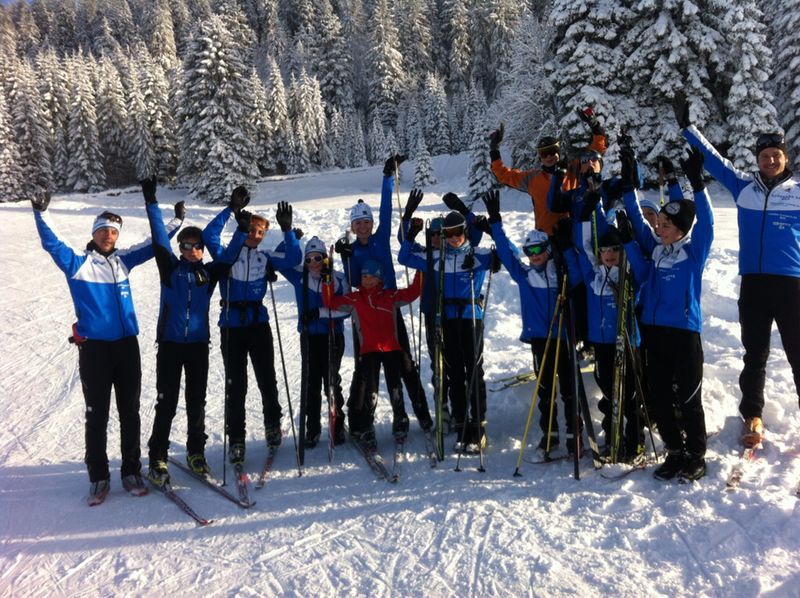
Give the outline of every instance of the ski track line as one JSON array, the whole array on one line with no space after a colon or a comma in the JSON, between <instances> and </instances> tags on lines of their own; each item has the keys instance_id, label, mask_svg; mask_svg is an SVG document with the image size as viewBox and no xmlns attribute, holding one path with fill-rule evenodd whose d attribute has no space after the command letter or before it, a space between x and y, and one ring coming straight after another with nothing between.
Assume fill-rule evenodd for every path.
<instances>
[{"instance_id":1,"label":"ski track line","mask_svg":"<svg viewBox=\"0 0 800 598\"><path fill-rule=\"evenodd\" d=\"M721 594L721 589L713 579L713 577L708 570L686 538L684 533L680 528L677 522L670 521L670 525L675 531L678 537L686 548L689 555L695 563L696 567L708 584L714 596L718 596L722 598L727 594Z\"/></svg>"},{"instance_id":2,"label":"ski track line","mask_svg":"<svg viewBox=\"0 0 800 598\"><path fill-rule=\"evenodd\" d=\"M472 595L477 596L483 595L481 584L480 572L489 538L492 527L492 521L491 514L488 514L486 524L480 534L480 540L478 544L473 564L472 589Z\"/></svg>"}]
</instances>

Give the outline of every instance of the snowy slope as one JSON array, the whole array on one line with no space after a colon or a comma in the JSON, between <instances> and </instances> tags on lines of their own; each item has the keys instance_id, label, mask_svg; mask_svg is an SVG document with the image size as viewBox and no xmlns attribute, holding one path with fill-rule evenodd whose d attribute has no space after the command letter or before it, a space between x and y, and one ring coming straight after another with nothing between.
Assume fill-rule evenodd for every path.
<instances>
[{"instance_id":1,"label":"snowy slope","mask_svg":"<svg viewBox=\"0 0 800 598\"><path fill-rule=\"evenodd\" d=\"M198 512L216 521L200 529L161 495L130 498L118 484L118 431L113 407L108 445L112 464L112 492L104 505L90 510L85 504L88 481L83 463L82 399L75 348L65 341L74 316L63 276L40 246L28 204L0 205L0 235L2 239L0 317L0 596L102 595L436 595L461 596L562 594L800 596L800 507L790 488L800 477L798 405L790 370L774 333L765 415L769 441L735 494L723 493L724 480L738 457L737 381L742 353L737 319L736 220L730 198L714 185L716 235L704 285L705 404L710 438L708 477L689 486L654 481L650 470L635 472L620 482L606 480L584 458L581 481L573 480L571 462L522 466L523 478L512 478L532 389L530 385L489 394L490 445L484 475L475 471L476 458L466 458L457 474L451 457L433 471L421 453L424 439L412 422L409 461L397 486L376 480L351 446L340 447L329 465L324 446L307 452L305 474L298 478L290 435L279 453L273 477L262 491L251 491L259 504L244 512L174 470L173 481ZM357 170L262 181L252 204L272 217L277 200L293 202L297 225L331 243L346 229L348 207L361 196L377 209L381 180L380 167ZM50 207L62 236L77 248L88 242L92 217L105 207L124 215L122 247L146 237L148 227L138 188L118 193L56 197ZM519 341L518 291L504 271L493 280L486 334L486 381L531 368L529 349ZM155 399L155 325L159 288L155 263L134 269L131 280L142 332L142 442L145 458ZM213 338L207 412L209 461L219 475L222 462L222 364L216 332ZM291 288L281 279L275 290L292 400L298 402L300 381L299 350ZM429 218L444 210L438 200L447 190L466 195L466 158L445 156L433 159L439 184L427 190L420 214ZM251 374L248 402L248 470L257 471L265 454L255 380ZM529 197L507 189L502 192L504 222L513 240L521 238L531 222ZM377 411L379 445L390 458L390 407L383 396ZM187 223L205 225L219 208L189 203ZM186 415L180 406L173 426L174 454L182 458ZM167 216L181 190L158 191ZM342 375L347 385L353 368L349 343ZM525 458L534 458L539 433L535 426ZM289 420L279 365L276 361L286 428ZM412 178L413 164L404 166L406 181ZM589 391L596 397L597 389L586 374ZM276 243L278 235L270 231L266 243ZM423 380L430 380L425 356ZM409 190L403 182L403 204Z\"/></svg>"}]
</instances>

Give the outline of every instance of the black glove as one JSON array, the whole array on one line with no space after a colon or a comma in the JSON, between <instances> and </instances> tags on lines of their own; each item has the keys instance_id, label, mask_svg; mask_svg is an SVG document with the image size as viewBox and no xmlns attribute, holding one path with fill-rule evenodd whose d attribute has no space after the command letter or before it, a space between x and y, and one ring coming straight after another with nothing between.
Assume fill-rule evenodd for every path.
<instances>
[{"instance_id":1,"label":"black glove","mask_svg":"<svg viewBox=\"0 0 800 598\"><path fill-rule=\"evenodd\" d=\"M592 108L590 106L582 109L576 109L578 115L581 120L589 126L593 134L597 134L598 135L603 134L603 129Z\"/></svg>"},{"instance_id":2,"label":"black glove","mask_svg":"<svg viewBox=\"0 0 800 598\"><path fill-rule=\"evenodd\" d=\"M304 231L300 228L294 228L293 231L295 234L296 239L299 240L304 236Z\"/></svg>"},{"instance_id":3,"label":"black glove","mask_svg":"<svg viewBox=\"0 0 800 598\"><path fill-rule=\"evenodd\" d=\"M483 194L482 199L486 207L488 218L488 222L491 224L497 223L502 221L500 210L500 205L499 190L489 190Z\"/></svg>"},{"instance_id":4,"label":"black glove","mask_svg":"<svg viewBox=\"0 0 800 598\"><path fill-rule=\"evenodd\" d=\"M624 244L631 242L633 239L633 232L632 225L625 211L621 210L616 210L616 224L621 242Z\"/></svg>"},{"instance_id":5,"label":"black glove","mask_svg":"<svg viewBox=\"0 0 800 598\"><path fill-rule=\"evenodd\" d=\"M247 206L250 200L250 194L244 186L238 186L232 191L228 206L235 212L240 210Z\"/></svg>"},{"instance_id":6,"label":"black glove","mask_svg":"<svg viewBox=\"0 0 800 598\"><path fill-rule=\"evenodd\" d=\"M408 241L413 242L416 237L423 228L424 226L423 220L420 218L412 218L410 223L406 237Z\"/></svg>"},{"instance_id":7,"label":"black glove","mask_svg":"<svg viewBox=\"0 0 800 598\"><path fill-rule=\"evenodd\" d=\"M553 235L551 237L552 244L563 253L574 246L572 227L572 220L564 218L558 221L555 227Z\"/></svg>"},{"instance_id":8,"label":"black glove","mask_svg":"<svg viewBox=\"0 0 800 598\"><path fill-rule=\"evenodd\" d=\"M334 246L334 249L336 253L340 254L343 260L350 259L353 255L353 249L351 244L344 237L337 240Z\"/></svg>"},{"instance_id":9,"label":"black glove","mask_svg":"<svg viewBox=\"0 0 800 598\"><path fill-rule=\"evenodd\" d=\"M672 182L676 180L676 174L675 169L673 164L669 158L665 156L658 156L656 160L657 167L660 174L662 173L667 181Z\"/></svg>"},{"instance_id":10,"label":"black glove","mask_svg":"<svg viewBox=\"0 0 800 598\"><path fill-rule=\"evenodd\" d=\"M460 199L457 195L451 192L449 192L444 195L442 199L445 204L449 209L454 210L462 214L462 215L466 215L468 212L466 205Z\"/></svg>"},{"instance_id":11,"label":"black glove","mask_svg":"<svg viewBox=\"0 0 800 598\"><path fill-rule=\"evenodd\" d=\"M152 177L139 181L141 186L146 205L157 203L156 194L157 181L156 176L152 176Z\"/></svg>"},{"instance_id":12,"label":"black glove","mask_svg":"<svg viewBox=\"0 0 800 598\"><path fill-rule=\"evenodd\" d=\"M302 322L306 327L315 320L319 319L320 315L320 311L318 307L312 308L305 311L304 312L301 317Z\"/></svg>"},{"instance_id":13,"label":"black glove","mask_svg":"<svg viewBox=\"0 0 800 598\"><path fill-rule=\"evenodd\" d=\"M34 198L30 200L32 207L35 211L42 212L46 211L50 201L50 195L49 191L45 191L42 195Z\"/></svg>"},{"instance_id":14,"label":"black glove","mask_svg":"<svg viewBox=\"0 0 800 598\"><path fill-rule=\"evenodd\" d=\"M620 177L624 191L630 191L638 187L639 183L637 175L636 157L634 153L631 149L620 150L621 173Z\"/></svg>"},{"instance_id":15,"label":"black glove","mask_svg":"<svg viewBox=\"0 0 800 598\"><path fill-rule=\"evenodd\" d=\"M278 223L282 232L287 232L291 230L292 218L292 206L284 201L282 202L278 202L278 206L276 212L276 220Z\"/></svg>"},{"instance_id":16,"label":"black glove","mask_svg":"<svg viewBox=\"0 0 800 598\"><path fill-rule=\"evenodd\" d=\"M499 151L499 146L503 139L504 135L504 125L501 123L499 128L491 132L489 136L490 146L490 151Z\"/></svg>"},{"instance_id":17,"label":"black glove","mask_svg":"<svg viewBox=\"0 0 800 598\"><path fill-rule=\"evenodd\" d=\"M186 212L185 201L182 200L174 204L174 210L175 218L180 219L182 222L185 218Z\"/></svg>"},{"instance_id":18,"label":"black glove","mask_svg":"<svg viewBox=\"0 0 800 598\"><path fill-rule=\"evenodd\" d=\"M471 225L473 227L492 237L492 231L491 224L486 216L481 215L477 215Z\"/></svg>"},{"instance_id":19,"label":"black glove","mask_svg":"<svg viewBox=\"0 0 800 598\"><path fill-rule=\"evenodd\" d=\"M584 195L584 205L579 216L580 222L586 222L591 220L592 215L595 211L597 205L600 201L602 197L600 193L596 191L588 191Z\"/></svg>"},{"instance_id":20,"label":"black glove","mask_svg":"<svg viewBox=\"0 0 800 598\"><path fill-rule=\"evenodd\" d=\"M390 176L394 175L396 167L400 167L398 166L408 158L404 155L395 155L386 160L383 171L383 176Z\"/></svg>"},{"instance_id":21,"label":"black glove","mask_svg":"<svg viewBox=\"0 0 800 598\"><path fill-rule=\"evenodd\" d=\"M691 125L690 114L690 104L682 91L677 91L674 96L672 103L676 119L678 124L681 129L684 129Z\"/></svg>"},{"instance_id":22,"label":"black glove","mask_svg":"<svg viewBox=\"0 0 800 598\"><path fill-rule=\"evenodd\" d=\"M422 191L418 189L413 189L410 193L408 198L402 220L410 220L413 214L422 201L424 195Z\"/></svg>"},{"instance_id":23,"label":"black glove","mask_svg":"<svg viewBox=\"0 0 800 598\"><path fill-rule=\"evenodd\" d=\"M703 176L704 161L704 157L701 151L691 146L688 151L688 157L680 159L681 167L689 181L694 192L701 192L705 187Z\"/></svg>"},{"instance_id":24,"label":"black glove","mask_svg":"<svg viewBox=\"0 0 800 598\"><path fill-rule=\"evenodd\" d=\"M235 215L238 226L238 230L245 233L249 233L249 226L251 215L249 211L241 209L234 213Z\"/></svg>"},{"instance_id":25,"label":"black glove","mask_svg":"<svg viewBox=\"0 0 800 598\"><path fill-rule=\"evenodd\" d=\"M490 256L491 258L490 269L492 273L497 273L501 269L502 265L500 258L496 250L492 248Z\"/></svg>"},{"instance_id":26,"label":"black glove","mask_svg":"<svg viewBox=\"0 0 800 598\"><path fill-rule=\"evenodd\" d=\"M265 277L268 282L273 283L277 282L278 278L277 274L271 261L271 259L268 263L265 273Z\"/></svg>"}]
</instances>

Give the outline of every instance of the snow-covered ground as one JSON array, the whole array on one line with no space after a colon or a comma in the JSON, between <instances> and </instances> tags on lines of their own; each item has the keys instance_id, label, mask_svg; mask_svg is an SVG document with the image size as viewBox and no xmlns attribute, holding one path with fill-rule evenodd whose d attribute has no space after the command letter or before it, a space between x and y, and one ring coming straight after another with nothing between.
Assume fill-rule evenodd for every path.
<instances>
[{"instance_id":1,"label":"snow-covered ground","mask_svg":"<svg viewBox=\"0 0 800 598\"><path fill-rule=\"evenodd\" d=\"M409 461L397 486L376 479L351 446L338 447L331 465L323 445L306 453L304 475L298 478L290 436L285 441L268 485L252 494L258 505L244 512L175 470L172 481L195 509L215 522L200 529L160 494L133 499L119 487L118 427L113 407L109 435L113 490L102 507L86 507L88 480L83 463L83 405L75 348L66 341L74 317L64 277L40 246L28 204L0 205L0 282L0 502L0 596L103 595L450 595L627 595L800 596L800 507L791 490L800 476L800 421L793 380L776 331L769 367L765 416L769 439L735 494L724 493L725 478L738 458L738 379L741 357L736 301L738 290L735 210L727 194L712 186L717 233L704 281L705 410L710 434L707 477L692 485L657 482L648 468L615 482L604 478L583 459L581 481L573 480L571 462L522 466L523 478L512 478L533 385L489 394L490 441L484 474L476 471L476 458L466 457L458 474L450 456L436 469L429 468L419 427L412 423ZM262 181L252 204L272 217L277 200L291 201L298 226L330 243L346 229L348 207L361 196L377 210L381 181L380 167ZM147 221L138 187L112 193L55 197L50 208L61 235L76 248L88 242L92 218L105 207L121 214L125 220L120 246L136 243L147 235ZM493 278L486 335L486 382L530 368L530 350L519 342L518 290L504 271ZM141 330L142 368L142 441L144 457L155 406L155 332L159 287L155 263L150 262L134 270L131 279ZM218 335L214 330L207 405L208 457L218 475L221 469L223 377ZM297 406L300 383L299 349L291 287L281 279L275 290L292 399ZM429 218L443 210L439 197L449 190L466 196L466 157L435 157L433 161L440 183L427 190L419 213ZM257 472L266 453L255 382L252 376L248 401L248 471ZM529 197L503 189L504 222L513 239L521 238L531 222ZM377 411L379 448L390 458L390 407L383 397ZM220 208L189 202L187 223L204 226ZM174 452L180 459L185 438L185 413L180 406L173 427ZM168 216L183 191L163 189L158 194ZM347 385L353 368L349 342L342 373ZM535 426L525 458L534 458L539 433ZM406 180L412 179L413 163L404 166ZM276 244L278 234L270 231L266 244ZM589 391L596 398L597 389L586 374ZM422 380L430 380L426 356ZM410 189L402 183L403 203Z\"/></svg>"}]
</instances>

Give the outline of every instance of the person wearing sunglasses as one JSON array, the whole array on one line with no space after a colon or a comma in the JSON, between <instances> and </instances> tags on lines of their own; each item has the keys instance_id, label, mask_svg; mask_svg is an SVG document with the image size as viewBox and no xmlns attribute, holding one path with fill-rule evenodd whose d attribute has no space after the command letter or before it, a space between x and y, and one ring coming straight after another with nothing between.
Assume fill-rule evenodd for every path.
<instances>
[{"instance_id":1,"label":"person wearing sunglasses","mask_svg":"<svg viewBox=\"0 0 800 598\"><path fill-rule=\"evenodd\" d=\"M89 505L101 503L110 489L107 447L107 432L112 386L114 390L120 425L122 486L132 494L141 495L147 492L141 474L140 420L141 364L137 336L139 331L129 279L130 270L154 257L154 246L149 239L127 249L118 249L117 245L123 224L122 216L106 210L95 218L91 231L91 240L82 251L77 251L65 243L52 228L48 207L50 198L48 194L32 200L35 221L42 245L65 275L78 319L74 325L71 340L79 349L79 370L85 403L85 459L90 481ZM183 216L182 201L175 205L175 217L167 225L168 235L175 235L182 224Z\"/></svg>"},{"instance_id":2,"label":"person wearing sunglasses","mask_svg":"<svg viewBox=\"0 0 800 598\"><path fill-rule=\"evenodd\" d=\"M646 340L645 349L646 376L649 387L648 396L651 413L667 451L666 459L654 472L655 479L668 480L678 477L682 481L693 481L705 476L707 439L702 393L704 356L701 337L702 327L701 299L703 271L709 255L714 236L712 208L703 177L703 154L697 148L690 148L688 155L680 164L694 191L693 200L685 199L667 202L658 213L657 239L643 217L636 193L635 159L632 152L621 152L622 178L626 186L624 201L626 212L616 215L627 255L631 256L638 250L648 257L646 273L642 279L640 328Z\"/></svg>"},{"instance_id":3,"label":"person wearing sunglasses","mask_svg":"<svg viewBox=\"0 0 800 598\"><path fill-rule=\"evenodd\" d=\"M211 472L204 456L206 437L205 430L205 411L210 339L208 313L212 295L219 279L226 276L232 262L237 257L247 235L238 229L222 256L210 263L203 263L204 247L201 229L195 226L185 227L177 234L179 256L173 254L156 197L156 177L141 181L161 285L159 313L157 327L156 386L157 394L152 432L148 442L149 454L148 478L155 486L162 487L170 482L167 461L171 426L176 412L180 391L181 373L185 372L185 396L187 421L186 458L188 466L199 475L207 475Z\"/></svg>"},{"instance_id":4,"label":"person wearing sunglasses","mask_svg":"<svg viewBox=\"0 0 800 598\"><path fill-rule=\"evenodd\" d=\"M800 178L790 170L786 142L782 133L766 132L756 136L754 148L757 171L745 172L737 168L720 154L691 121L689 104L684 96L677 96L674 105L678 123L690 144L704 153L706 171L721 183L733 196L738 212L740 293L738 302L742 344L744 348L743 367L739 380L741 395L739 410L743 419L742 442L745 447L754 447L762 441L764 428L762 417L765 400L764 392L772 326L776 323L793 376L796 394L800 397L800 256Z\"/></svg>"},{"instance_id":5,"label":"person wearing sunglasses","mask_svg":"<svg viewBox=\"0 0 800 598\"><path fill-rule=\"evenodd\" d=\"M302 383L307 386L307 402L305 411L306 421L298 424L305 427L305 448L313 448L318 444L321 433L321 410L323 389L327 397L333 391L336 413L334 444L339 445L345 443L343 406L344 402L339 371L345 346L343 327L343 319L349 316L349 312L330 310L323 305L322 288L323 275L332 279L334 295L341 296L346 292L346 283L343 273L333 271L328 259L326 245L315 235L305 245L303 262L295 267L278 271L293 285L298 313L297 329L301 336L301 367L304 374ZM330 367L333 375L332 388L329 388L329 355L328 338L331 321L333 325L333 350ZM302 341L303 328L307 328L308 338L307 347Z\"/></svg>"},{"instance_id":6,"label":"person wearing sunglasses","mask_svg":"<svg viewBox=\"0 0 800 598\"><path fill-rule=\"evenodd\" d=\"M554 137L541 137L537 144L538 154L541 166L535 169L523 170L508 168L502 161L499 148L504 136L504 129L502 125L490 134L490 148L491 170L499 183L529 194L532 200L536 228L550 234L554 231L555 224L568 214L552 211L548 204L548 196L551 185L551 178L556 171L562 156L560 141ZM602 157L607 147L606 137L603 129L592 109L588 107L577 111L578 117L590 127L592 138L587 150L595 152ZM580 159L571 162L562 183L564 190L575 188L579 182L578 172L582 169Z\"/></svg>"},{"instance_id":7,"label":"person wearing sunglasses","mask_svg":"<svg viewBox=\"0 0 800 598\"><path fill-rule=\"evenodd\" d=\"M444 235L443 288L437 290L444 298L444 318L442 332L444 341L445 373L448 383L453 426L458 438L455 450L465 449L469 452L476 452L485 445L486 393L483 370L483 299L481 292L486 274L493 264L491 250L473 247L467 237L467 225L465 217L457 211L451 211L443 218L442 231ZM414 252L414 240L424 226L420 218L412 219L407 238L401 246L398 262L411 268L426 271L428 265L425 256ZM440 249L433 252L434 277L439 278Z\"/></svg>"},{"instance_id":8,"label":"person wearing sunglasses","mask_svg":"<svg viewBox=\"0 0 800 598\"><path fill-rule=\"evenodd\" d=\"M227 435L229 443L228 460L235 465L243 463L245 458L245 399L247 392L247 360L251 361L261 396L263 420L267 446L278 447L282 441L281 422L281 406L278 400L277 378L275 373L273 340L268 311L262 303L268 289L268 276L270 272L295 267L303 258L296 233L292 228L292 207L286 202L278 202L276 218L283 236L283 251L267 250L259 247L269 227L268 218L258 214L252 214L244 209L251 199L245 187L237 187L232 194L228 205L203 230L203 240L214 260L226 260L226 248L221 239L222 232L229 219L233 215L241 232L248 232L243 245L233 259L229 274L220 281L221 309L219 323L226 380Z\"/></svg>"}]
</instances>

